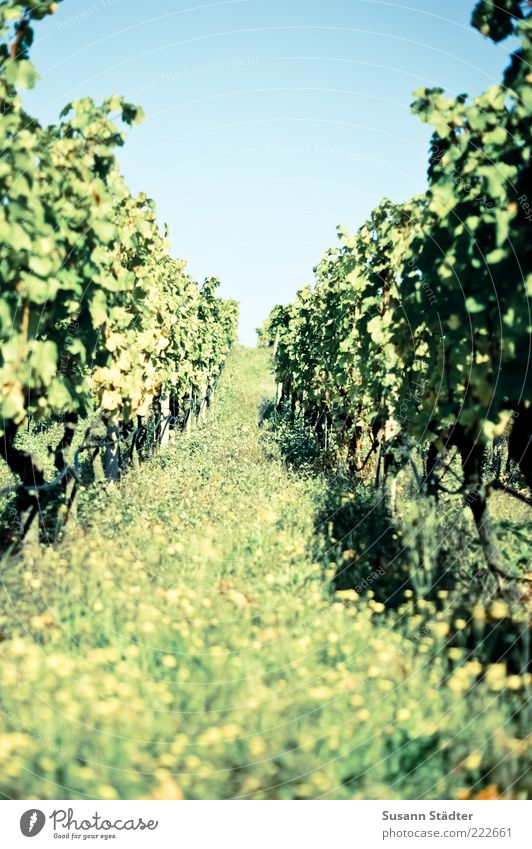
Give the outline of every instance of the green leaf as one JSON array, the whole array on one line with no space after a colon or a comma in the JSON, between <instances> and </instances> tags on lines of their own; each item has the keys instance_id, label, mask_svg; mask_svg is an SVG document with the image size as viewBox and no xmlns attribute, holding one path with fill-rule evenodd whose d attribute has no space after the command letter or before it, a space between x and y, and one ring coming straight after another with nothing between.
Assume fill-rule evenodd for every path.
<instances>
[{"instance_id":1,"label":"green leaf","mask_svg":"<svg viewBox=\"0 0 532 849\"><path fill-rule=\"evenodd\" d=\"M59 282L54 278L48 278L44 279L30 274L22 274L19 289L21 295L33 303L41 305L54 298L59 288Z\"/></svg>"},{"instance_id":2,"label":"green leaf","mask_svg":"<svg viewBox=\"0 0 532 849\"><path fill-rule=\"evenodd\" d=\"M498 248L488 253L485 257L486 261L489 265L498 263L506 259L507 255L507 251L502 248Z\"/></svg>"},{"instance_id":3,"label":"green leaf","mask_svg":"<svg viewBox=\"0 0 532 849\"><path fill-rule=\"evenodd\" d=\"M93 219L92 226L97 237L107 244L117 237L117 230L115 226L112 222L100 219Z\"/></svg>"},{"instance_id":4,"label":"green leaf","mask_svg":"<svg viewBox=\"0 0 532 849\"><path fill-rule=\"evenodd\" d=\"M52 270L54 264L50 258L39 256L32 256L29 261L29 267L34 273L42 277L47 277Z\"/></svg>"},{"instance_id":5,"label":"green leaf","mask_svg":"<svg viewBox=\"0 0 532 849\"><path fill-rule=\"evenodd\" d=\"M55 343L50 341L34 342L35 347L30 356L30 363L32 371L37 375L45 386L47 386L56 373L57 361L57 349Z\"/></svg>"},{"instance_id":6,"label":"green leaf","mask_svg":"<svg viewBox=\"0 0 532 849\"><path fill-rule=\"evenodd\" d=\"M102 290L97 289L92 296L89 308L94 327L97 328L104 324L107 319L107 299L105 294Z\"/></svg>"},{"instance_id":7,"label":"green leaf","mask_svg":"<svg viewBox=\"0 0 532 849\"><path fill-rule=\"evenodd\" d=\"M29 89L33 88L40 76L31 62L22 58L21 60L11 60L6 64L4 72L5 77L8 83L14 86Z\"/></svg>"},{"instance_id":8,"label":"green leaf","mask_svg":"<svg viewBox=\"0 0 532 849\"><path fill-rule=\"evenodd\" d=\"M466 300L466 307L469 313L474 314L481 312L486 309L486 305L480 303L473 297L468 297Z\"/></svg>"},{"instance_id":9,"label":"green leaf","mask_svg":"<svg viewBox=\"0 0 532 849\"><path fill-rule=\"evenodd\" d=\"M145 116L142 107L128 103L124 103L122 109L122 119L128 124L133 126L142 123Z\"/></svg>"}]
</instances>

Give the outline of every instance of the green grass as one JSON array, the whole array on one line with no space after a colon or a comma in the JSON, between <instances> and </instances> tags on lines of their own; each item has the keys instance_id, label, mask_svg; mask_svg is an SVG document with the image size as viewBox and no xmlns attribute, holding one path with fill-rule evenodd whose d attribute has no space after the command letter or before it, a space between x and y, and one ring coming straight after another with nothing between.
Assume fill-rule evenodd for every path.
<instances>
[{"instance_id":1,"label":"green grass","mask_svg":"<svg viewBox=\"0 0 532 849\"><path fill-rule=\"evenodd\" d=\"M409 588L392 610L369 594L361 596L349 589L335 593L331 579L340 561L352 555L330 539L335 529L323 509L330 509L330 481L325 474L305 474L285 462L275 429L258 421L259 405L274 392L265 352L237 348L230 358L209 421L112 487L83 492L77 523L68 526L63 540L54 547L35 547L3 564L0 616L0 794L5 798L411 798L445 798L500 794L515 798L526 795L527 750L523 706L530 680L507 669L504 663L486 663L470 640L473 633L479 641L509 614L500 600L474 609L464 623L445 592L435 601L414 598Z\"/></svg>"}]
</instances>

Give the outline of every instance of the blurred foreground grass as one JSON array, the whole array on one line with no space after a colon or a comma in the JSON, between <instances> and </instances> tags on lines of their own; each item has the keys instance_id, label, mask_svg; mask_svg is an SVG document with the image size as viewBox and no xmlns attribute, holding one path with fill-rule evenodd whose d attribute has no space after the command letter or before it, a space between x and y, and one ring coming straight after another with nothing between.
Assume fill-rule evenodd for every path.
<instances>
[{"instance_id":1,"label":"blurred foreground grass","mask_svg":"<svg viewBox=\"0 0 532 849\"><path fill-rule=\"evenodd\" d=\"M319 515L327 501L327 477L301 474L284 463L274 431L258 424L258 404L273 391L265 352L238 348L233 352L208 423L125 477L119 486L84 493L78 519L57 547L36 548L2 565L0 628L0 793L3 798L418 798L526 797L530 752L526 739L526 700L531 681L518 667L528 659L526 625L500 599L459 612L448 588L426 599L407 589L390 609L377 597L345 589L335 593L330 580L339 546L329 547L330 522ZM518 626L511 644L513 668L501 657L487 663L482 652L493 626L511 616Z\"/></svg>"}]
</instances>

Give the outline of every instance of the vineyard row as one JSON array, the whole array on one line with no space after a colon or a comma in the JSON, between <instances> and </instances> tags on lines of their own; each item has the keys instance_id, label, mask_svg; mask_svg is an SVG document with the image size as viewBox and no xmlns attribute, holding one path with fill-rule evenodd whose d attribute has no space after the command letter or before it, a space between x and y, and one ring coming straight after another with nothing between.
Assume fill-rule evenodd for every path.
<instances>
[{"instance_id":1,"label":"vineyard row","mask_svg":"<svg viewBox=\"0 0 532 849\"><path fill-rule=\"evenodd\" d=\"M114 95L98 106L88 97L66 105L57 124L43 126L25 111L19 89L34 87L38 76L29 58L34 22L56 11L57 3L35 1L23 4L11 1L0 3L0 116L2 159L0 166L0 273L3 281L0 299L0 365L1 387L0 454L18 480L17 509L25 521L43 507L44 494L52 491L36 458L20 444L19 433L24 423L63 423L63 433L51 452L61 485L67 492L75 474L67 459L81 422L91 421L84 442L93 445L95 432L107 445L155 416L167 420L202 398L217 377L236 334L238 305L217 295L218 280L209 277L200 287L192 280L183 261L171 258L167 233L162 234L157 223L155 205L144 193L133 197L120 171L115 151L125 143L124 127L142 121L142 110ZM107 476L117 477L117 462L107 458Z\"/></svg>"},{"instance_id":2,"label":"vineyard row","mask_svg":"<svg viewBox=\"0 0 532 849\"><path fill-rule=\"evenodd\" d=\"M412 466L420 451L425 459L421 490L436 498L446 490L441 478L458 463L461 470L456 490L471 509L487 562L495 575L506 575L490 518L487 496L494 487L501 487L530 503L520 490L532 486L532 420L530 368L531 330L529 299L532 292L532 249L527 192L532 184L530 146L532 127L532 17L523 3L480 3L475 8L472 25L497 42L511 34L520 41L501 82L476 97L446 98L440 88L416 90L412 111L434 128L428 162L428 191L402 204L383 199L355 235L340 227L340 246L327 251L315 271L315 284L301 289L292 304L275 307L259 334L263 344L273 347L278 381L283 385L279 407L288 404L351 469L363 475L373 469L377 484L387 487L402 468ZM516 470L511 481L486 480L486 449L499 443L507 435L509 460Z\"/></svg>"}]
</instances>

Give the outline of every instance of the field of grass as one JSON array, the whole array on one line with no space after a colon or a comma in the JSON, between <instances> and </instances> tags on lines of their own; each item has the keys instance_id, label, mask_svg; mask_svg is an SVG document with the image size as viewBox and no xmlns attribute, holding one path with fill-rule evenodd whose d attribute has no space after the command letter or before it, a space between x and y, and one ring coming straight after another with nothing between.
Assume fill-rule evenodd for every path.
<instances>
[{"instance_id":1,"label":"field of grass","mask_svg":"<svg viewBox=\"0 0 532 849\"><path fill-rule=\"evenodd\" d=\"M379 577L379 551L352 580L333 583L333 576L355 559L353 526L374 534L379 514L366 508L364 492L338 494L333 504L330 477L312 466L285 462L290 434L259 418L259 408L274 392L265 351L238 348L232 353L208 421L109 488L83 492L76 522L67 526L64 539L55 546L35 547L2 562L0 620L0 794L2 798L141 798L164 799L189 798L525 798L531 751L526 736L530 675L521 674L529 652L523 601L512 603L494 596L481 603L467 599L459 585L431 577L431 592L424 593L411 579L416 554L415 545L396 559L397 575L390 603ZM398 545L397 535L390 527L383 539L388 546ZM351 587L366 580L360 594Z\"/></svg>"}]
</instances>

